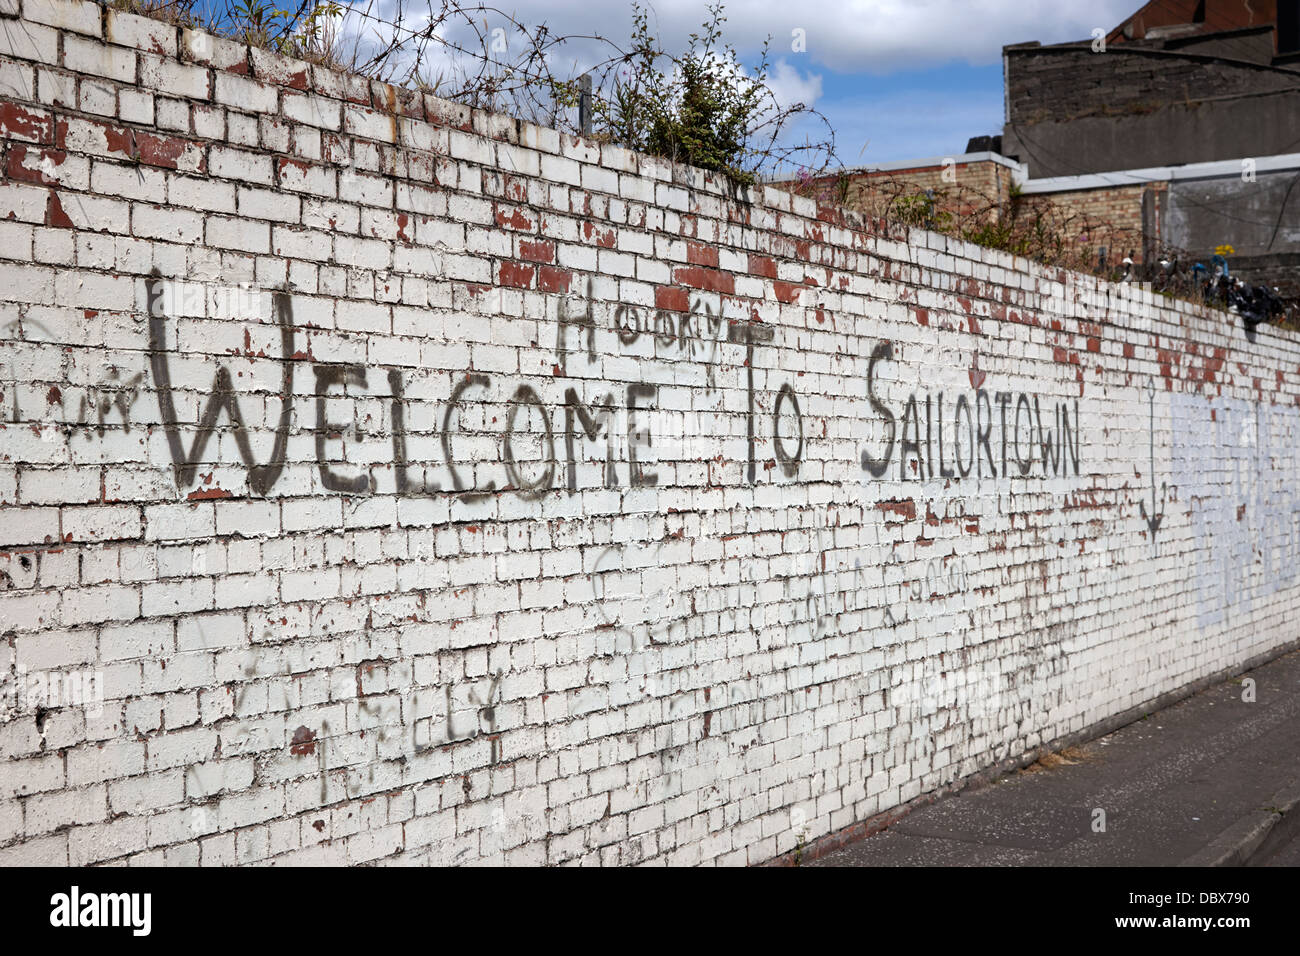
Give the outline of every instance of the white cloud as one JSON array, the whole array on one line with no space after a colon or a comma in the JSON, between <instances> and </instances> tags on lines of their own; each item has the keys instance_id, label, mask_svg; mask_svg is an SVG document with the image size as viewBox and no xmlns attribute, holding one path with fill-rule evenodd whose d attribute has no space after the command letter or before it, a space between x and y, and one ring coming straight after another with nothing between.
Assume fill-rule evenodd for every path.
<instances>
[{"instance_id":1,"label":"white cloud","mask_svg":"<svg viewBox=\"0 0 1300 956\"><path fill-rule=\"evenodd\" d=\"M998 62L1003 45L1032 40L1048 43L1088 39L1094 28L1112 29L1139 5L1137 0L1095 0L1089 4L1061 3L1057 0L806 0L777 12L760 0L736 0L728 6L729 26L735 29L737 45L760 43L764 34L773 34L773 48L788 49L793 28L805 30L808 57L836 71L881 73L958 61L979 65ZM688 13L693 5L674 3L662 6L683 7Z\"/></svg>"},{"instance_id":2,"label":"white cloud","mask_svg":"<svg viewBox=\"0 0 1300 956\"><path fill-rule=\"evenodd\" d=\"M726 5L723 35L742 52L755 51L770 34L774 58L790 53L792 30L806 31L808 58L841 72L881 71L930 65L955 60L978 64L997 61L1002 45L1035 39L1046 43L1089 38L1094 28L1112 29L1141 4L1136 0L1094 0L1088 3L1062 3L1058 0L803 0L796 4L775 5L769 0L731 0ZM593 3L588 0L534 0L502 6L522 21L546 24L554 34L600 35L624 44L631 30L631 3L620 0ZM698 0L657 0L650 8L650 23L668 43L684 46L687 35L698 29L707 12ZM382 16L391 16L399 0L377 0L373 9ZM428 2L401 1L409 16L428 8ZM493 26L494 14L485 13L486 22Z\"/></svg>"},{"instance_id":3,"label":"white cloud","mask_svg":"<svg viewBox=\"0 0 1300 956\"><path fill-rule=\"evenodd\" d=\"M773 58L798 55L791 51L792 31L799 28L806 32L807 61L841 72L888 72L958 61L981 65L998 61L1002 45L1036 39L1044 43L1089 39L1093 28L1111 29L1139 6L1138 0L1094 0L1088 3L1062 3L1057 0L803 0L796 4L775 5L769 0L729 0L724 11L723 37L745 56L754 54L770 34ZM632 24L630 0L616 0L594 3L589 0L526 0L502 7L519 20L534 25L545 23L553 34L599 35L626 47ZM660 0L649 7L651 28L677 53L708 14L699 0ZM439 8L439 0L363 0L353 5L371 8L378 16L391 17L400 5L411 25L422 25L430 4ZM480 16L490 28L505 20L489 11ZM577 52L594 53L593 44L576 45Z\"/></svg>"},{"instance_id":4,"label":"white cloud","mask_svg":"<svg viewBox=\"0 0 1300 956\"><path fill-rule=\"evenodd\" d=\"M768 78L768 86L777 102L784 108L798 104L811 106L818 102L822 95L822 79L820 75L812 72L804 73L784 59L778 59L769 71Z\"/></svg>"}]
</instances>

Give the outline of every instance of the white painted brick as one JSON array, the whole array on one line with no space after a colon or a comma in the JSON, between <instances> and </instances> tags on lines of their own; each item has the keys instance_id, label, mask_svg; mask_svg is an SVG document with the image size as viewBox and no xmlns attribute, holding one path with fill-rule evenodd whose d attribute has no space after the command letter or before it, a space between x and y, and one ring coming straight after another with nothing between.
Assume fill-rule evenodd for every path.
<instances>
[{"instance_id":1,"label":"white painted brick","mask_svg":"<svg viewBox=\"0 0 1300 956\"><path fill-rule=\"evenodd\" d=\"M104 77L123 83L133 83L136 77L136 55L134 51L106 45L99 41L86 39L73 35L67 35L64 39L64 66L74 72Z\"/></svg>"},{"instance_id":2,"label":"white painted brick","mask_svg":"<svg viewBox=\"0 0 1300 956\"><path fill-rule=\"evenodd\" d=\"M343 110L343 129L346 133L369 139L390 143L396 142L398 123L394 115L351 104L345 104Z\"/></svg>"},{"instance_id":3,"label":"white painted brick","mask_svg":"<svg viewBox=\"0 0 1300 956\"><path fill-rule=\"evenodd\" d=\"M282 223L294 224L301 220L301 200L294 196L286 196L273 190L258 189L242 187L238 191L238 211L241 216L257 219L267 219Z\"/></svg>"},{"instance_id":4,"label":"white painted brick","mask_svg":"<svg viewBox=\"0 0 1300 956\"><path fill-rule=\"evenodd\" d=\"M82 111L108 117L115 117L117 113L117 95L115 87L109 84L83 79L78 84L78 100L79 106Z\"/></svg>"},{"instance_id":5,"label":"white painted brick","mask_svg":"<svg viewBox=\"0 0 1300 956\"><path fill-rule=\"evenodd\" d=\"M101 37L101 6L88 0L23 0L23 16L25 20L96 37Z\"/></svg>"},{"instance_id":6,"label":"white painted brick","mask_svg":"<svg viewBox=\"0 0 1300 956\"><path fill-rule=\"evenodd\" d=\"M200 242L203 236L203 216L197 212L137 203L132 205L132 234L138 237L151 238L188 244Z\"/></svg>"},{"instance_id":7,"label":"white painted brick","mask_svg":"<svg viewBox=\"0 0 1300 956\"><path fill-rule=\"evenodd\" d=\"M94 161L90 173L90 184L95 192L132 199L156 199L165 195L166 177L163 171L139 165L126 165L100 161Z\"/></svg>"},{"instance_id":8,"label":"white painted brick","mask_svg":"<svg viewBox=\"0 0 1300 956\"><path fill-rule=\"evenodd\" d=\"M167 196L172 205L217 212L235 213L236 209L236 186L230 183L193 177L169 175L167 186Z\"/></svg>"},{"instance_id":9,"label":"white painted brick","mask_svg":"<svg viewBox=\"0 0 1300 956\"><path fill-rule=\"evenodd\" d=\"M217 216L208 216L206 221L205 236L207 245L250 252L268 252L270 248L270 223Z\"/></svg>"},{"instance_id":10,"label":"white painted brick","mask_svg":"<svg viewBox=\"0 0 1300 956\"><path fill-rule=\"evenodd\" d=\"M215 93L214 98L217 103L244 111L271 113L277 110L279 96L275 87L261 83L223 71L217 71L215 75Z\"/></svg>"},{"instance_id":11,"label":"white painted brick","mask_svg":"<svg viewBox=\"0 0 1300 956\"><path fill-rule=\"evenodd\" d=\"M140 53L140 75L145 85L155 89L167 91L172 96L203 100L209 99L211 80L209 72L205 67L182 64L168 58L149 53Z\"/></svg>"},{"instance_id":12,"label":"white painted brick","mask_svg":"<svg viewBox=\"0 0 1300 956\"><path fill-rule=\"evenodd\" d=\"M256 183L269 186L273 182L271 158L249 151L215 146L210 150L208 168L211 174L224 178Z\"/></svg>"},{"instance_id":13,"label":"white painted brick","mask_svg":"<svg viewBox=\"0 0 1300 956\"><path fill-rule=\"evenodd\" d=\"M47 64L58 63L58 31L38 23L4 19L0 19L0 55Z\"/></svg>"},{"instance_id":14,"label":"white painted brick","mask_svg":"<svg viewBox=\"0 0 1300 956\"><path fill-rule=\"evenodd\" d=\"M0 183L0 218L39 223L44 222L45 212L48 202L48 192L38 187L12 183Z\"/></svg>"},{"instance_id":15,"label":"white painted brick","mask_svg":"<svg viewBox=\"0 0 1300 956\"><path fill-rule=\"evenodd\" d=\"M124 45L164 56L175 57L177 51L176 28L170 23L109 8L106 12L105 27L105 37L110 43Z\"/></svg>"},{"instance_id":16,"label":"white painted brick","mask_svg":"<svg viewBox=\"0 0 1300 956\"><path fill-rule=\"evenodd\" d=\"M102 711L52 710L40 736L29 719L0 723L0 862L211 864L246 862L575 863L758 863L807 841L860 821L1031 747L1282 645L1295 595L1285 567L1257 570L1232 555L1282 552L1268 529L1288 526L1299 349L1267 328L1247 348L1237 326L1180 303L1047 270L916 229L907 242L816 219L818 204L766 189L739 225L718 177L425 97L430 124L381 110L389 88L186 30L177 62L172 26L112 13L107 43L23 19L25 51L0 61L10 167L52 183L0 182L0 617L20 658L39 667L103 672ZM931 409L951 469L955 398L985 389L997 475L914 477L899 465L907 396ZM1080 472L1043 474L1041 441L1025 478L1001 458L999 394L1068 409L1081 446ZM1133 516L1154 439L1157 479L1224 511L1168 509L1155 550L1141 521L1094 522L1093 508ZM1224 356L1218 417L1179 362L1160 388L1157 339ZM1269 466L1207 423L1257 420L1256 377L1273 387ZM165 349L151 349L146 278L154 270L201 290L152 327ZM870 393L895 416L890 462L879 478L864 470L862 453L884 454L890 429L864 389L874 348L887 341ZM269 291L292 283L292 333L284 345ZM595 439L565 416L569 389L599 421ZM293 369L287 437L277 442L285 368ZM736 338L751 320L773 332L750 353ZM1104 324L1071 300L1107 292ZM56 168L40 165L60 129L69 154ZM632 487L630 446L654 484ZM200 453L196 441L205 409L216 418ZM1037 651L1016 650L1031 615ZM566 431L573 431L575 491L570 492ZM165 367L175 408L158 401ZM801 455L787 475L777 448Z\"/></svg>"}]
</instances>

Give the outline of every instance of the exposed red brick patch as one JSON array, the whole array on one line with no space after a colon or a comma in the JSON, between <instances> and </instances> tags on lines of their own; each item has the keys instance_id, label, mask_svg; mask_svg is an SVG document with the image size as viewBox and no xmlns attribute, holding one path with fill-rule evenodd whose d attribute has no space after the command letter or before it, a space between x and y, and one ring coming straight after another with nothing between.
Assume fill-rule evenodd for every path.
<instances>
[{"instance_id":1,"label":"exposed red brick patch","mask_svg":"<svg viewBox=\"0 0 1300 956\"><path fill-rule=\"evenodd\" d=\"M556 244L552 241L529 241L521 240L519 244L519 257L524 260L546 263L551 263L555 262Z\"/></svg>"},{"instance_id":2,"label":"exposed red brick patch","mask_svg":"<svg viewBox=\"0 0 1300 956\"><path fill-rule=\"evenodd\" d=\"M506 209L496 208L495 213L496 223L500 226L518 231L536 232L537 222L526 215L523 210L516 207L511 207Z\"/></svg>"},{"instance_id":3,"label":"exposed red brick patch","mask_svg":"<svg viewBox=\"0 0 1300 956\"><path fill-rule=\"evenodd\" d=\"M717 268L719 264L718 248L689 240L686 244L687 250L687 263L706 266Z\"/></svg>"},{"instance_id":4,"label":"exposed red brick patch","mask_svg":"<svg viewBox=\"0 0 1300 956\"><path fill-rule=\"evenodd\" d=\"M300 726L295 730L290 747L291 753L297 756L315 755L316 749L316 733L305 726Z\"/></svg>"},{"instance_id":5,"label":"exposed red brick patch","mask_svg":"<svg viewBox=\"0 0 1300 956\"><path fill-rule=\"evenodd\" d=\"M816 216L818 220L831 223L842 222L842 208L828 203L818 203ZM818 234L816 237L820 242L822 238L820 234L821 230L817 230Z\"/></svg>"},{"instance_id":6,"label":"exposed red brick patch","mask_svg":"<svg viewBox=\"0 0 1300 956\"><path fill-rule=\"evenodd\" d=\"M775 259L750 253L748 257L748 271L755 276L775 279L778 273Z\"/></svg>"},{"instance_id":7,"label":"exposed red brick patch","mask_svg":"<svg viewBox=\"0 0 1300 956\"><path fill-rule=\"evenodd\" d=\"M601 230L596 228L589 220L583 223L583 238L588 241L604 248L613 248L616 243L616 231L612 228Z\"/></svg>"},{"instance_id":8,"label":"exposed red brick patch","mask_svg":"<svg viewBox=\"0 0 1300 956\"><path fill-rule=\"evenodd\" d=\"M698 266L690 266L673 268L673 282L705 291L719 292L730 295L735 294L734 278L731 274Z\"/></svg>"},{"instance_id":9,"label":"exposed red brick patch","mask_svg":"<svg viewBox=\"0 0 1300 956\"><path fill-rule=\"evenodd\" d=\"M75 228L75 224L65 212L57 195L54 190L50 190L47 202L45 225L56 228Z\"/></svg>"},{"instance_id":10,"label":"exposed red brick patch","mask_svg":"<svg viewBox=\"0 0 1300 956\"><path fill-rule=\"evenodd\" d=\"M689 292L684 288L669 286L657 286L655 290L655 302L656 308L670 311L683 312L689 311Z\"/></svg>"},{"instance_id":11,"label":"exposed red brick patch","mask_svg":"<svg viewBox=\"0 0 1300 956\"><path fill-rule=\"evenodd\" d=\"M502 262L498 271L498 285L519 288L531 288L535 279L536 271L536 266L515 262Z\"/></svg>"},{"instance_id":12,"label":"exposed red brick patch","mask_svg":"<svg viewBox=\"0 0 1300 956\"><path fill-rule=\"evenodd\" d=\"M567 292L571 289L572 271L548 265L541 265L538 272L538 287L540 291L555 292Z\"/></svg>"},{"instance_id":13,"label":"exposed red brick patch","mask_svg":"<svg viewBox=\"0 0 1300 956\"><path fill-rule=\"evenodd\" d=\"M187 496L187 500L203 500L228 498L232 497L232 492L218 487L208 489L201 489L190 492Z\"/></svg>"},{"instance_id":14,"label":"exposed red brick patch","mask_svg":"<svg viewBox=\"0 0 1300 956\"><path fill-rule=\"evenodd\" d=\"M893 499L876 502L875 507L886 515L893 514L909 520L916 518L916 507L914 499Z\"/></svg>"},{"instance_id":15,"label":"exposed red brick patch","mask_svg":"<svg viewBox=\"0 0 1300 956\"><path fill-rule=\"evenodd\" d=\"M15 144L9 150L5 163L5 172L8 179L36 183L40 185L58 185L60 181L56 178L47 177L45 171L51 167L64 165L68 155L64 151L30 148L24 145Z\"/></svg>"},{"instance_id":16,"label":"exposed red brick patch","mask_svg":"<svg viewBox=\"0 0 1300 956\"><path fill-rule=\"evenodd\" d=\"M504 179L503 188L503 192L507 199L522 203L527 201L527 181L517 176L510 175L506 175Z\"/></svg>"},{"instance_id":17,"label":"exposed red brick patch","mask_svg":"<svg viewBox=\"0 0 1300 956\"><path fill-rule=\"evenodd\" d=\"M802 287L796 284L779 280L773 280L774 293L778 301L785 304L791 304L797 302Z\"/></svg>"},{"instance_id":18,"label":"exposed red brick patch","mask_svg":"<svg viewBox=\"0 0 1300 956\"><path fill-rule=\"evenodd\" d=\"M0 133L40 143L50 143L54 133L53 118L48 114L30 110L14 103L0 103Z\"/></svg>"},{"instance_id":19,"label":"exposed red brick patch","mask_svg":"<svg viewBox=\"0 0 1300 956\"><path fill-rule=\"evenodd\" d=\"M180 169L178 160L192 149L196 151L197 161L194 169L201 172L205 167L205 160L195 144L181 138L158 136L142 132L135 137L136 157L143 163L170 169ZM190 169L190 163L185 167Z\"/></svg>"}]
</instances>

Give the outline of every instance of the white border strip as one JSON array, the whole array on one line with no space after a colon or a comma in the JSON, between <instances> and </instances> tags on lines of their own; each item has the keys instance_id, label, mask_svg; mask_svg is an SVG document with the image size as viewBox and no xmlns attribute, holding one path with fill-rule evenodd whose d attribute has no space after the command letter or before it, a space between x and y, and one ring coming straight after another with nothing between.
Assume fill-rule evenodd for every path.
<instances>
[{"instance_id":1,"label":"white border strip","mask_svg":"<svg viewBox=\"0 0 1300 956\"><path fill-rule=\"evenodd\" d=\"M1090 174L1023 180L1020 186L1022 193L1028 194L1083 190L1140 184L1149 182L1194 179L1240 177L1246 166L1248 158L1197 163L1176 166L1155 167ZM1300 153L1249 158L1256 173L1300 169Z\"/></svg>"}]
</instances>

